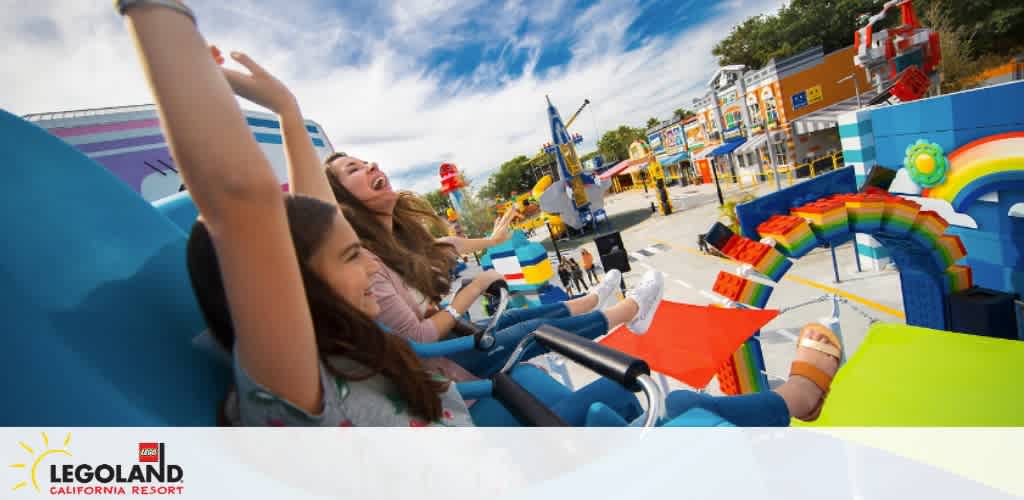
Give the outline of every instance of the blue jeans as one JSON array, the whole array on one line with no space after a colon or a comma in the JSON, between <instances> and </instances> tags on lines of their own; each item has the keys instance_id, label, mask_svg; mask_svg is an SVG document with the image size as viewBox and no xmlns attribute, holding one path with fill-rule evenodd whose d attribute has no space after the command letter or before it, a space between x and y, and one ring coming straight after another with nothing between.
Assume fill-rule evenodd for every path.
<instances>
[{"instance_id":1,"label":"blue jeans","mask_svg":"<svg viewBox=\"0 0 1024 500\"><path fill-rule=\"evenodd\" d=\"M772 391L736 396L716 396L684 390L671 392L666 399L666 413L670 419L680 415L694 408L700 408L716 414L738 427L788 427L790 422L790 416L784 400L780 395Z\"/></svg>"},{"instance_id":2,"label":"blue jeans","mask_svg":"<svg viewBox=\"0 0 1024 500\"><path fill-rule=\"evenodd\" d=\"M546 324L589 339L594 339L608 333L608 322L603 313L596 311L572 317L565 303L557 303L506 311L499 319L494 330L496 345L488 352L473 351L457 353L448 357L477 376L487 378L500 370L520 340L540 326ZM535 344L525 351L521 359L526 360L546 352L542 346ZM486 322L477 322L481 326L486 326Z\"/></svg>"}]
</instances>

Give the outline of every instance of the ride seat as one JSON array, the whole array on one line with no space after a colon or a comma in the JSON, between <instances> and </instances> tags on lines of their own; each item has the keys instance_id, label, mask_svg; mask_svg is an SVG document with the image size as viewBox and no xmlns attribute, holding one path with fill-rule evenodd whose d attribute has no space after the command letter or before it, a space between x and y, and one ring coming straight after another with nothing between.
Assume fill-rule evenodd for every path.
<instances>
[{"instance_id":1,"label":"ride seat","mask_svg":"<svg viewBox=\"0 0 1024 500\"><path fill-rule=\"evenodd\" d=\"M4 181L0 186L0 228L6 240L0 255L0 322L0 351L9 354L0 366L8 404L0 419L3 426L214 426L217 407L227 388L231 370L192 345L191 340L205 328L186 273L186 234L109 171L45 130L0 109L0 152Z\"/></svg>"}]
</instances>

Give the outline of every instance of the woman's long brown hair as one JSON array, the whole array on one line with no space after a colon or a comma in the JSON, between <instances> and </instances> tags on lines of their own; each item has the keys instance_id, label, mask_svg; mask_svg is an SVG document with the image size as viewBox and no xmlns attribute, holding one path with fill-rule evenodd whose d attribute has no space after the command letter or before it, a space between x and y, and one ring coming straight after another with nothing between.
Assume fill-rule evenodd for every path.
<instances>
[{"instance_id":1,"label":"woman's long brown hair","mask_svg":"<svg viewBox=\"0 0 1024 500\"><path fill-rule=\"evenodd\" d=\"M368 369L358 373L336 371L329 362L323 363L332 374L350 380L364 380L377 374L387 377L394 383L403 399L407 402L411 413L431 421L440 419L442 410L439 394L447 390L448 384L434 379L426 370L407 342L398 336L385 333L374 321L333 291L309 266L309 260L323 243L336 217L340 216L337 207L316 199L300 196L286 197L287 215L313 322L319 355L323 360L335 354L357 361ZM192 229L187 251L188 268L194 290L208 327L218 342L230 351L233 346L235 335L216 252L208 230L202 222L196 222Z\"/></svg>"},{"instance_id":2,"label":"woman's long brown hair","mask_svg":"<svg viewBox=\"0 0 1024 500\"><path fill-rule=\"evenodd\" d=\"M451 290L450 272L458 255L453 245L439 242L430 234L430 228L445 227L445 223L434 212L430 204L413 192L401 191L392 214L393 228L389 232L380 222L377 214L345 188L332 172L328 170L328 179L337 201L365 247L401 276L405 283L414 288L436 304ZM325 160L328 167L335 159L347 156L343 153L334 153Z\"/></svg>"}]
</instances>

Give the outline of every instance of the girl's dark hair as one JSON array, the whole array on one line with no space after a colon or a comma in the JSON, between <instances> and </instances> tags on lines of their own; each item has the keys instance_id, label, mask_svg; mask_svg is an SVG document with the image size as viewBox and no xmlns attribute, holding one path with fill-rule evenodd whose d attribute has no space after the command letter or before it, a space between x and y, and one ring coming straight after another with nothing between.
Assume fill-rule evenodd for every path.
<instances>
[{"instance_id":1,"label":"girl's dark hair","mask_svg":"<svg viewBox=\"0 0 1024 500\"><path fill-rule=\"evenodd\" d=\"M360 372L339 372L328 362L323 363L333 375L351 380L364 380L378 374L385 376L393 382L413 414L431 421L440 419L442 410L439 394L447 390L448 384L432 377L405 340L383 331L373 320L333 291L309 266L310 259L324 242L339 212L336 207L322 201L302 196L288 196L285 201L287 216L312 317L319 355L322 360L334 355L344 356L358 362L367 368ZM235 334L215 248L208 229L198 220L192 229L187 248L187 265L192 284L208 327L219 344L230 351L234 345Z\"/></svg>"},{"instance_id":2,"label":"girl's dark hair","mask_svg":"<svg viewBox=\"0 0 1024 500\"><path fill-rule=\"evenodd\" d=\"M365 247L375 255L386 265L401 276L404 282L437 304L450 290L452 285L450 271L454 266L457 253L453 245L437 241L430 232L430 228L445 228L445 222L435 214L430 204L414 193L406 191L399 192L399 196L392 214L393 226L391 231L387 231L378 220L379 214L373 211L346 189L333 173L328 170L328 180L337 201ZM336 159L346 157L346 153L334 153L324 161L328 167Z\"/></svg>"}]
</instances>

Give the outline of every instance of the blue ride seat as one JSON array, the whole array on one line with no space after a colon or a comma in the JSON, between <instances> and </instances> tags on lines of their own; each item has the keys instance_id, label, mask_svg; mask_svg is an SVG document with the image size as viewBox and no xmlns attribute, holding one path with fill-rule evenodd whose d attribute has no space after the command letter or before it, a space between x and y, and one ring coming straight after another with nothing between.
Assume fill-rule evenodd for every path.
<instances>
[{"instance_id":1,"label":"blue ride seat","mask_svg":"<svg viewBox=\"0 0 1024 500\"><path fill-rule=\"evenodd\" d=\"M6 240L0 255L2 331L0 349L8 355L0 367L0 378L5 379L7 407L0 415L0 424L7 426L199 426L215 424L216 409L226 390L231 371L192 345L191 340L205 328L187 277L185 262L186 234L107 170L45 130L0 109L0 155L4 181L0 187L1 230Z\"/></svg>"},{"instance_id":2,"label":"blue ride seat","mask_svg":"<svg viewBox=\"0 0 1024 500\"><path fill-rule=\"evenodd\" d=\"M153 206L162 214L173 222L188 236L198 216L198 210L187 191L183 191L178 193L154 202Z\"/></svg>"}]
</instances>

